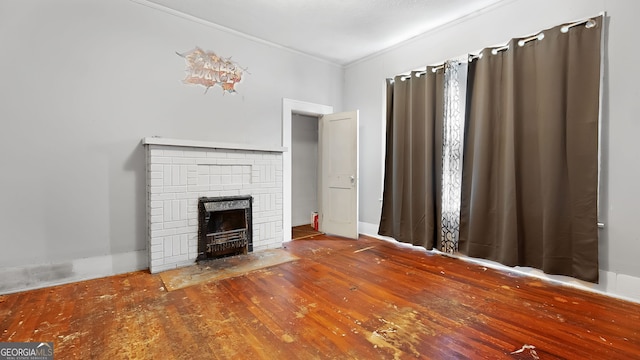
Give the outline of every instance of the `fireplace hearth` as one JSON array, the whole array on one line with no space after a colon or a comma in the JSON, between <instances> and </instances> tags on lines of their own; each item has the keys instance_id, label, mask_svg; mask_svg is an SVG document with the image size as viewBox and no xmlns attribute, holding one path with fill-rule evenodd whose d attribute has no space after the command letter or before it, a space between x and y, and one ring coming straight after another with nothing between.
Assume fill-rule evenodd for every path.
<instances>
[{"instance_id":1,"label":"fireplace hearth","mask_svg":"<svg viewBox=\"0 0 640 360\"><path fill-rule=\"evenodd\" d=\"M253 251L252 236L252 206L253 198L249 196L231 196L227 197L199 197L198 202L198 254L197 261L219 258L247 253Z\"/></svg>"}]
</instances>

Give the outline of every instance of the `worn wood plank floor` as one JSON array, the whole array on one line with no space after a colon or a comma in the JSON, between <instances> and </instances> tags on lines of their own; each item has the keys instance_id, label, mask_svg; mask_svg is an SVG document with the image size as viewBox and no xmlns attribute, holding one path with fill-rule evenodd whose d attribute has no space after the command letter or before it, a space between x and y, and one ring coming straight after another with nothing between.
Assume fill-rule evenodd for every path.
<instances>
[{"instance_id":1,"label":"worn wood plank floor","mask_svg":"<svg viewBox=\"0 0 640 360\"><path fill-rule=\"evenodd\" d=\"M357 241L322 236L313 240L299 240L285 244L286 250L302 259L234 278L198 285L170 292L165 291L159 276L140 272L8 295L0 296L0 342L23 341L54 341L56 359L444 359L458 358L479 359L640 359L640 305L487 268L474 264L365 237Z\"/></svg>"},{"instance_id":2,"label":"worn wood plank floor","mask_svg":"<svg viewBox=\"0 0 640 360\"><path fill-rule=\"evenodd\" d=\"M293 240L297 240L309 238L321 235L324 233L314 230L313 227L309 224L306 225L303 225L292 227L292 238Z\"/></svg>"}]
</instances>

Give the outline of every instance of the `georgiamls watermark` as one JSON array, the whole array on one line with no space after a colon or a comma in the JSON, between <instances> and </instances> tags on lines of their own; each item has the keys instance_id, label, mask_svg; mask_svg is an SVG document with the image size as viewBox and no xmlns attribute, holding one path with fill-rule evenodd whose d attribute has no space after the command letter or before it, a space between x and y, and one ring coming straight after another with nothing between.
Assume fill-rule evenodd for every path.
<instances>
[{"instance_id":1,"label":"georgiamls watermark","mask_svg":"<svg viewBox=\"0 0 640 360\"><path fill-rule=\"evenodd\" d=\"M0 345L0 360L53 360L54 354L53 342L22 342L8 343L2 342Z\"/></svg>"}]
</instances>

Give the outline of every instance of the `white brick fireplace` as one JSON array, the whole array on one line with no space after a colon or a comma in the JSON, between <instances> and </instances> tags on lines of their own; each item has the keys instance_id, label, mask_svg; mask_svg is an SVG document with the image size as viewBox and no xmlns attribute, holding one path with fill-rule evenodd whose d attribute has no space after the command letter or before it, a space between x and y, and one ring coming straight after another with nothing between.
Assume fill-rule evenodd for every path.
<instances>
[{"instance_id":1,"label":"white brick fireplace","mask_svg":"<svg viewBox=\"0 0 640 360\"><path fill-rule=\"evenodd\" d=\"M147 210L149 265L150 271L154 273L192 264L197 257L198 229L198 197L210 197L248 195L253 196L253 251L282 247L283 237L283 153L287 148L277 147L242 145L151 137L141 139L146 151L147 161Z\"/></svg>"}]
</instances>

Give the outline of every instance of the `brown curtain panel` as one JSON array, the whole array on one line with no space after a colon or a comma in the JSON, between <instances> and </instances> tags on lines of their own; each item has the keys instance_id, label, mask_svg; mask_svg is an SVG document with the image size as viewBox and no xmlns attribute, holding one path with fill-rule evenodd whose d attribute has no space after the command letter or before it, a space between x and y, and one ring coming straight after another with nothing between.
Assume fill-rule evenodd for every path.
<instances>
[{"instance_id":1,"label":"brown curtain panel","mask_svg":"<svg viewBox=\"0 0 640 360\"><path fill-rule=\"evenodd\" d=\"M437 244L441 229L440 210L442 167L443 72L439 70L435 74L429 66L425 74L414 73L406 77L398 76L391 80L387 80L387 128L383 200L379 234L391 237L399 241L431 249Z\"/></svg>"},{"instance_id":2,"label":"brown curtain panel","mask_svg":"<svg viewBox=\"0 0 640 360\"><path fill-rule=\"evenodd\" d=\"M543 31L544 39L528 41L521 47L516 38L511 41L508 49L493 54L491 49L483 50L481 58L469 64L467 95L467 111L461 206L460 251L472 257L485 258L511 266L517 265L538 268L549 274L561 274L592 282L598 282L597 188L598 184L598 132L602 17L598 17L588 27L583 24L571 28L565 33L560 26Z\"/></svg>"}]
</instances>

